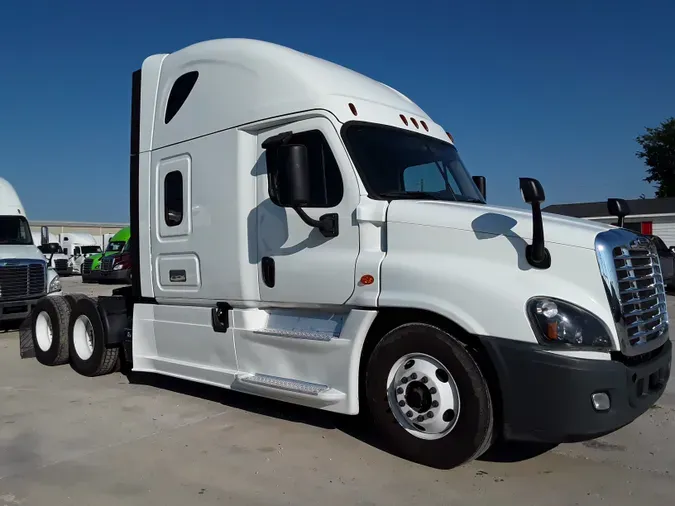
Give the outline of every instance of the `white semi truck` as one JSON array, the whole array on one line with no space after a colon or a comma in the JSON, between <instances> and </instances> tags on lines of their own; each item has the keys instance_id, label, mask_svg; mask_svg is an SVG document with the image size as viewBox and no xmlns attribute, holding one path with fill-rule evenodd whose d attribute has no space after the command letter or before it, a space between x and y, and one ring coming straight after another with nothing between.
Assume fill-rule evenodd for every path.
<instances>
[{"instance_id":1,"label":"white semi truck","mask_svg":"<svg viewBox=\"0 0 675 506\"><path fill-rule=\"evenodd\" d=\"M36 245L47 261L48 267L52 268L61 276L66 276L72 274L73 270L69 257L65 253L59 242L59 238L56 234L49 233L49 242L46 244L41 244L41 232L32 231L33 241Z\"/></svg>"},{"instance_id":2,"label":"white semi truck","mask_svg":"<svg viewBox=\"0 0 675 506\"><path fill-rule=\"evenodd\" d=\"M60 234L60 241L66 255L68 255L71 268L74 273L81 273L83 263L86 258L92 255L97 254L102 252L101 245L97 241L92 234L79 232L68 232Z\"/></svg>"},{"instance_id":3,"label":"white semi truck","mask_svg":"<svg viewBox=\"0 0 675 506\"><path fill-rule=\"evenodd\" d=\"M349 415L364 414L393 453L435 467L454 467L475 458L488 449L495 438L549 442L585 440L614 431L639 417L660 397L668 382L671 360L668 317L658 258L651 243L626 229L540 213L543 190L537 179L521 178L520 189L532 212L486 204L484 178L469 176L451 137L411 100L390 87L345 68L275 44L252 40L222 39L198 43L175 52L150 56L133 75L130 160L132 284L98 300L80 296L69 313L56 311L60 298L44 298L34 312L33 340L40 341L39 321L44 312L61 323L53 338L64 347L59 359L37 352L37 358L47 365L70 359L73 369L86 376L109 373L123 360L134 370L162 374Z\"/></svg>"},{"instance_id":4,"label":"white semi truck","mask_svg":"<svg viewBox=\"0 0 675 506\"><path fill-rule=\"evenodd\" d=\"M45 257L35 244L22 202L12 185L6 179L0 178L0 322L21 321L31 314L31 309L44 295L61 295L60 279L56 271L48 266ZM49 230L43 227L40 240L43 246L49 243Z\"/></svg>"}]
</instances>

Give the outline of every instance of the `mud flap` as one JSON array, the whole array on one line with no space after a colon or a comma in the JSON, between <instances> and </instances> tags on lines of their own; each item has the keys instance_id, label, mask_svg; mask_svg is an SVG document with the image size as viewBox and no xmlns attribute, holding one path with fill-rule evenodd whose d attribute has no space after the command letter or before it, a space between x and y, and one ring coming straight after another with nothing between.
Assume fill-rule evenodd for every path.
<instances>
[{"instance_id":1,"label":"mud flap","mask_svg":"<svg viewBox=\"0 0 675 506\"><path fill-rule=\"evenodd\" d=\"M21 324L19 329L20 343L20 356L22 359L27 358L35 358L35 352L33 343L33 339L31 321L31 315L23 320Z\"/></svg>"}]
</instances>

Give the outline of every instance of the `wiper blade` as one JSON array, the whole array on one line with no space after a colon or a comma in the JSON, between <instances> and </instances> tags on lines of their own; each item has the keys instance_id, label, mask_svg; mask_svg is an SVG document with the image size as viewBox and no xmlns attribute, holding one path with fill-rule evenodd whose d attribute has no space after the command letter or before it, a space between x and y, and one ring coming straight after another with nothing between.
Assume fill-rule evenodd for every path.
<instances>
[{"instance_id":1,"label":"wiper blade","mask_svg":"<svg viewBox=\"0 0 675 506\"><path fill-rule=\"evenodd\" d=\"M385 192L378 194L383 197L406 198L425 198L433 200L441 200L440 197L433 193L421 191L393 191L389 192Z\"/></svg>"}]
</instances>

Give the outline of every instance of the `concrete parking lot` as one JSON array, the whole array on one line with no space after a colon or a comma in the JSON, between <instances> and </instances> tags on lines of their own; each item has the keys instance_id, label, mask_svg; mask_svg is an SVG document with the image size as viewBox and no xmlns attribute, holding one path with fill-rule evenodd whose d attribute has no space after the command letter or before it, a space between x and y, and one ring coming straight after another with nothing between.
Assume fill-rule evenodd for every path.
<instances>
[{"instance_id":1,"label":"concrete parking lot","mask_svg":"<svg viewBox=\"0 0 675 506\"><path fill-rule=\"evenodd\" d=\"M673 504L675 493L675 382L671 384L657 405L631 425L605 438L581 444L563 445L529 459L508 447L479 461L452 471L437 471L398 459L376 448L350 418L331 415L225 391L163 378L129 378L119 373L97 378L80 377L67 366L51 368L41 366L33 359L20 360L17 332L0 333L0 505L170 505L205 504L254 505L451 505L662 505ZM65 290L97 294L110 292L112 286L82 285L77 278L64 279ZM675 314L675 297L670 297L671 314Z\"/></svg>"}]
</instances>

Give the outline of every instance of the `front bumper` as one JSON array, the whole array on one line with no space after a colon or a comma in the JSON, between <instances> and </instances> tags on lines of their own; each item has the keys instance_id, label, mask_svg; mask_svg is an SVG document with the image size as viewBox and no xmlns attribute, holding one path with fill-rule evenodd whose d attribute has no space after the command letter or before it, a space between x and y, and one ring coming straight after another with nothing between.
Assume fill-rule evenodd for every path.
<instances>
[{"instance_id":1,"label":"front bumper","mask_svg":"<svg viewBox=\"0 0 675 506\"><path fill-rule=\"evenodd\" d=\"M592 360L559 355L544 351L540 345L493 338L480 338L495 368L501 392L503 434L505 439L551 443L560 443L589 440L612 432L630 423L645 412L659 399L666 387L670 374L673 344L669 341L640 361ZM598 411L594 408L591 395L604 391L609 397L612 406L606 411Z\"/></svg>"},{"instance_id":2,"label":"front bumper","mask_svg":"<svg viewBox=\"0 0 675 506\"><path fill-rule=\"evenodd\" d=\"M98 270L98 280L123 281L127 281L130 273L130 269L124 269L120 270L104 271Z\"/></svg>"},{"instance_id":3,"label":"front bumper","mask_svg":"<svg viewBox=\"0 0 675 506\"><path fill-rule=\"evenodd\" d=\"M29 316L33 308L42 296L27 299L8 301L0 301L0 321L8 321L23 320Z\"/></svg>"}]
</instances>

